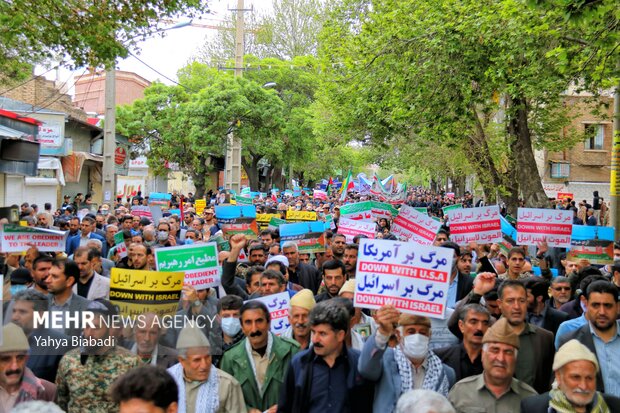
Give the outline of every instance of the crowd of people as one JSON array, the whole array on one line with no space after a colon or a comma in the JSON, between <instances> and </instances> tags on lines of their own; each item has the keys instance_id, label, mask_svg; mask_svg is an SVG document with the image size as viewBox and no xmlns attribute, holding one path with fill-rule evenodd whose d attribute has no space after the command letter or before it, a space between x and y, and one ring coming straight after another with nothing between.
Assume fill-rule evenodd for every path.
<instances>
[{"instance_id":1,"label":"crowd of people","mask_svg":"<svg viewBox=\"0 0 620 413\"><path fill-rule=\"evenodd\" d=\"M522 412L595 413L620 412L620 331L619 327L620 245L614 245L614 264L599 266L584 260L568 261L565 249L551 248L543 242L535 248L515 246L506 251L497 244L470 244L462 247L451 241L449 224L443 220L443 207L460 203L466 208L482 205L468 193L461 197L412 187L405 202L444 222L432 245L452 250L453 262L447 292L445 320L407 313L387 304L374 311L353 306L360 234L350 242L338 230L341 206L373 198L353 193L341 200L336 194L320 200L306 194L278 199L273 195L252 199L258 213L286 214L289 210L317 212L317 220L333 219L336 229L324 231L325 251L303 254L295 241L280 242L279 229L262 228L256 236L230 235L219 225L215 207L231 200L225 193L207 193L205 209L198 215L195 196L173 194L159 221L132 213L132 206L149 206L148 195L94 207L89 196L68 197L56 212L47 203L42 211L24 202L19 217L28 226L67 231L65 250L47 254L32 246L22 253L2 253L4 327L0 349L0 412L251 412L379 412L418 413ZM222 285L208 288L185 285L175 314L186 320L208 319L214 322L165 326L163 315L146 309L135 326L113 326L120 309L110 298L110 275L114 268L156 271L155 250L223 239L217 243ZM577 225L605 225L608 213L604 201L595 193L593 205L566 200L554 202L554 208L574 210ZM283 293L289 295L288 327L281 335L272 334L269 308L258 298ZM44 315L66 321L76 311L94 315L86 328L39 326ZM391 230L392 219L383 218L376 221L376 238L398 240ZM128 254L120 254L117 234L121 234Z\"/></svg>"}]
</instances>

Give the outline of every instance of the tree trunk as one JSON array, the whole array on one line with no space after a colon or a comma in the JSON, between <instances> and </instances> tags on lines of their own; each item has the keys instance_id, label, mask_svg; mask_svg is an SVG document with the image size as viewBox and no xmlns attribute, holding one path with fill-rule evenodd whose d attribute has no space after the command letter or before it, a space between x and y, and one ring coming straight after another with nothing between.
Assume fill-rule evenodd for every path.
<instances>
[{"instance_id":1,"label":"tree trunk","mask_svg":"<svg viewBox=\"0 0 620 413\"><path fill-rule=\"evenodd\" d=\"M258 163L261 158L260 156L256 156L250 155L250 157L242 157L242 165L245 170L248 177L249 183L251 190L255 191L260 189L259 186L259 180Z\"/></svg>"},{"instance_id":2,"label":"tree trunk","mask_svg":"<svg viewBox=\"0 0 620 413\"><path fill-rule=\"evenodd\" d=\"M523 199L526 206L544 208L549 206L549 201L544 191L539 173L537 168L532 145L531 134L528 123L528 111L527 104L523 99L517 98L513 98L510 102L513 109L513 114L509 119L508 128L508 132L511 137L511 151L515 161L514 169L516 177L515 184L523 195Z\"/></svg>"}]
</instances>

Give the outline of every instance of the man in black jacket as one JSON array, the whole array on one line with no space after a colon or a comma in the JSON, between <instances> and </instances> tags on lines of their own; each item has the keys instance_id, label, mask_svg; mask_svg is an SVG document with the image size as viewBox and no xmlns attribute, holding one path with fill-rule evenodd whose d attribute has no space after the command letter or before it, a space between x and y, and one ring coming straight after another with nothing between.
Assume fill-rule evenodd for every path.
<instances>
[{"instance_id":1,"label":"man in black jacket","mask_svg":"<svg viewBox=\"0 0 620 413\"><path fill-rule=\"evenodd\" d=\"M481 356L482 346L482 339L489 326L490 315L487 309L479 304L468 304L458 309L458 327L463 336L463 340L461 343L451 346L433 350L438 357L455 371L457 382L464 378L480 374L483 372Z\"/></svg>"},{"instance_id":2,"label":"man in black jacket","mask_svg":"<svg viewBox=\"0 0 620 413\"><path fill-rule=\"evenodd\" d=\"M578 341L573 339L564 344L558 351L555 356L553 367L557 384L557 388L543 394L526 398L521 401L521 412L533 413L580 412L620 412L620 399L597 391L597 373L599 369L597 358L589 349Z\"/></svg>"},{"instance_id":3,"label":"man in black jacket","mask_svg":"<svg viewBox=\"0 0 620 413\"><path fill-rule=\"evenodd\" d=\"M527 293L528 307L527 321L537 326L545 329L551 332L555 335L560 324L568 319L568 314L553 308L552 306L548 305L549 297L548 293L550 285L548 281L540 277L531 277L525 281Z\"/></svg>"},{"instance_id":4,"label":"man in black jacket","mask_svg":"<svg viewBox=\"0 0 620 413\"><path fill-rule=\"evenodd\" d=\"M450 279L450 285L448 291L448 300L446 305L451 308L455 307L457 302L464 298L472 289L473 285L473 278L468 274L461 274L458 270L458 261L461 255L460 247L456 243L449 241L441 243L441 247L453 249L454 255L452 266L452 271Z\"/></svg>"},{"instance_id":5,"label":"man in black jacket","mask_svg":"<svg viewBox=\"0 0 620 413\"><path fill-rule=\"evenodd\" d=\"M307 289L311 289L316 296L321 282L321 277L317 268L308 264L300 262L298 247L296 243L292 241L286 241L282 247L282 253L288 260L288 267L289 281L298 284Z\"/></svg>"}]
</instances>

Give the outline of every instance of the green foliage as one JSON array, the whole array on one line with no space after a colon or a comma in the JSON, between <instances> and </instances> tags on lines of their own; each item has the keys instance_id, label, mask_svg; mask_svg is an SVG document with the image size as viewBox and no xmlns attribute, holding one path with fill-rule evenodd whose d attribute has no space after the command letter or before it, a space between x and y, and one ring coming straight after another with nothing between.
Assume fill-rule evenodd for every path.
<instances>
[{"instance_id":1,"label":"green foliage","mask_svg":"<svg viewBox=\"0 0 620 413\"><path fill-rule=\"evenodd\" d=\"M158 23L163 19L182 14L190 17L199 12L207 12L206 3L202 0L137 0L133 1L115 0L102 1L86 0L60 1L56 0L15 0L0 2L0 73L10 75L20 71L24 64L35 63L60 56L65 59L65 63L72 68L86 66L98 67L110 65L118 57L127 57L129 50L135 46L138 41L160 29Z\"/></svg>"}]
</instances>

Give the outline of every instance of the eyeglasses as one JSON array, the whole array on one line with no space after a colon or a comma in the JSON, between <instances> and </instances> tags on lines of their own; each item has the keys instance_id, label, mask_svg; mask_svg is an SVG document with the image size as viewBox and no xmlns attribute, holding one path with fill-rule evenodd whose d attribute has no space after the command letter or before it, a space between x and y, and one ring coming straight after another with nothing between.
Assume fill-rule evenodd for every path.
<instances>
[{"instance_id":1,"label":"eyeglasses","mask_svg":"<svg viewBox=\"0 0 620 413\"><path fill-rule=\"evenodd\" d=\"M564 290L568 291L571 290L571 287L565 286L563 287L554 287L552 288L556 291L560 291Z\"/></svg>"}]
</instances>

